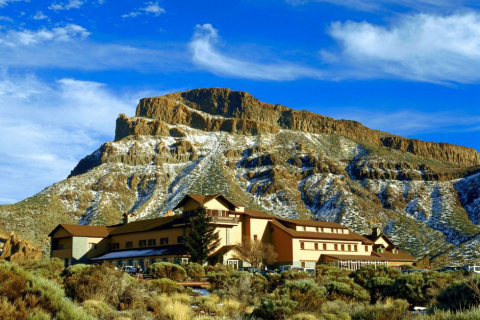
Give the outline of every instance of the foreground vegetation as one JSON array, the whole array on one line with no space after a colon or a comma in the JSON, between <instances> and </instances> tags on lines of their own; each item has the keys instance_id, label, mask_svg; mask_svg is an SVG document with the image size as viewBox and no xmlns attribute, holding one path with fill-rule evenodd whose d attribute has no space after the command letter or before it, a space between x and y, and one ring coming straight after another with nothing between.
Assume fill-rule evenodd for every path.
<instances>
[{"instance_id":1,"label":"foreground vegetation","mask_svg":"<svg viewBox=\"0 0 480 320\"><path fill-rule=\"evenodd\" d=\"M478 285L480 278L453 272L423 272L404 274L395 269L382 266L375 268L371 267L353 272L326 266L318 266L316 276L312 277L305 273L293 273L271 274L266 277L233 270L223 265L215 265L207 275L199 264L190 264L182 267L166 263L154 264L148 270L154 279L148 281L139 280L120 271L109 265L95 266L77 265L64 269L62 260L29 261L21 266L0 260L0 315L6 319L196 319L206 319L212 316L228 319L290 319L294 320L326 319L361 320L402 319L457 320L480 319L479 294ZM200 280L206 276L211 283L210 295L203 296L189 288L185 288L176 282L186 280ZM413 306L426 306L429 314L422 316L411 312Z\"/></svg>"}]
</instances>

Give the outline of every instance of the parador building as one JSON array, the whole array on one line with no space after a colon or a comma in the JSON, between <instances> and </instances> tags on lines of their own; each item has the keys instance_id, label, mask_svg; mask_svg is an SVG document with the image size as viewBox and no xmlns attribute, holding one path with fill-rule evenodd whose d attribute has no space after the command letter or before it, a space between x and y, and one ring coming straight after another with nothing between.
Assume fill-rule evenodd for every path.
<instances>
[{"instance_id":1,"label":"parador building","mask_svg":"<svg viewBox=\"0 0 480 320\"><path fill-rule=\"evenodd\" d=\"M218 248L210 257L210 263L221 263L231 265L236 269L247 264L235 258L233 252L234 245L240 243L245 239L259 240L273 245L278 255L276 265L296 265L304 267L314 267L321 262L353 270L369 264L379 265L398 266L415 263L416 259L402 250L377 228L373 228L372 235L363 236L338 223L280 218L255 210L247 210L243 204L234 203L221 194L209 195L187 194L174 209L181 209L182 214L176 215L168 214L160 218L134 221L135 214L123 214L123 223L110 226L88 226L65 224L59 224L49 235L51 239L51 257L56 257L64 260L66 265L81 263L98 263L109 262L119 266L139 265L145 268L153 263L164 261L176 263L187 263L190 257L182 250L185 239L189 232L189 220L195 216L196 210L202 207L206 210L219 232L221 242Z\"/></svg>"}]
</instances>

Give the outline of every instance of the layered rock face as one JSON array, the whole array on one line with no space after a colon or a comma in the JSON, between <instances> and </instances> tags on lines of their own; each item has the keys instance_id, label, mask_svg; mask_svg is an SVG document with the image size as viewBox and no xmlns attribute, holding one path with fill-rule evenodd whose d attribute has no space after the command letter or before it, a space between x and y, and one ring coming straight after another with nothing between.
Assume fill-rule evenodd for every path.
<instances>
[{"instance_id":1,"label":"layered rock face","mask_svg":"<svg viewBox=\"0 0 480 320\"><path fill-rule=\"evenodd\" d=\"M313 218L342 223L361 233L369 233L372 226L380 226L400 246L419 258L428 253L436 261L451 261L457 263L469 263L480 257L478 250L480 227L480 177L477 151L467 148L444 144L427 143L377 132L352 121L340 121L303 111L295 111L283 106L263 103L246 93L220 89L201 89L140 100L134 118L120 115L117 121L115 142L106 142L93 153L82 159L67 179L53 185L31 198L11 206L0 206L0 219L8 230L13 230L35 244L48 249L46 236L58 223L111 224L119 222L123 212L136 212L140 219L160 216L175 207L186 193L222 193L237 202L245 203L247 207L286 217Z\"/></svg>"},{"instance_id":2,"label":"layered rock face","mask_svg":"<svg viewBox=\"0 0 480 320\"><path fill-rule=\"evenodd\" d=\"M136 117L144 117L152 119L158 119L171 124L181 124L205 131L225 131L231 133L254 135L264 133L276 133L280 129L296 130L310 133L339 134L362 143L366 143L411 153L420 157L463 166L474 166L479 165L479 153L474 149L443 143L434 143L394 136L386 136L380 137L377 131L372 130L355 121L337 120L305 111L293 110L281 105L275 105L261 102L246 92L232 91L228 89L213 88L215 89L198 89L180 93L169 94L159 97L141 99L136 109ZM116 140L137 132L153 135L158 132L159 121L148 124L140 120L133 124L128 122L126 116L121 116L117 121L126 123L116 133Z\"/></svg>"}]
</instances>

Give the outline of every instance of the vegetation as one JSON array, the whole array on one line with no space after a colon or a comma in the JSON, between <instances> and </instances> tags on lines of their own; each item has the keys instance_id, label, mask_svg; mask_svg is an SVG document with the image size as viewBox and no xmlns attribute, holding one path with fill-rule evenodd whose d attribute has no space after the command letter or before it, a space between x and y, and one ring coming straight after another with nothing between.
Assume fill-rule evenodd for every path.
<instances>
[{"instance_id":1,"label":"vegetation","mask_svg":"<svg viewBox=\"0 0 480 320\"><path fill-rule=\"evenodd\" d=\"M353 272L323 265L318 266L314 277L306 273L285 272L264 276L235 270L229 266L215 265L206 276L211 283L209 296L201 296L190 288L185 288L176 282L188 276L193 279L203 279L204 269L198 264L188 264L184 267L166 263L154 264L150 268L156 279L146 281L137 279L108 265L95 266L87 265L75 265L62 270L58 259L27 262L23 267L9 262L0 262L0 314L2 319L66 319L185 319L210 319L214 316L226 319L266 319L305 320L315 319L364 320L376 319L395 320L467 320L480 319L480 277L453 272L421 272L402 274L389 267L366 268ZM412 313L412 306L426 306L429 314L422 316ZM389 287L384 283L392 283Z\"/></svg>"},{"instance_id":2,"label":"vegetation","mask_svg":"<svg viewBox=\"0 0 480 320\"><path fill-rule=\"evenodd\" d=\"M235 258L249 263L253 267L261 268L263 266L269 264L273 264L276 260L278 254L277 254L273 245L268 243L263 242L259 240L252 240L248 237L245 237L242 242L235 245L234 250Z\"/></svg>"},{"instance_id":3,"label":"vegetation","mask_svg":"<svg viewBox=\"0 0 480 320\"><path fill-rule=\"evenodd\" d=\"M208 216L205 208L201 208L197 210L194 218L191 218L190 233L186 238L186 247L190 254L193 261L202 265L206 262L211 253L219 246L220 240L218 232L215 232L216 228L214 224L212 224L212 218Z\"/></svg>"}]
</instances>

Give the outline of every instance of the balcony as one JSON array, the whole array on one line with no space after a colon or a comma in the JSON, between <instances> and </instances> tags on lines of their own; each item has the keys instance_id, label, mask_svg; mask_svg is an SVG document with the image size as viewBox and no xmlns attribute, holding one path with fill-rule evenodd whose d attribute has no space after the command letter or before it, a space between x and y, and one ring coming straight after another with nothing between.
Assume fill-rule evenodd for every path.
<instances>
[{"instance_id":1,"label":"balcony","mask_svg":"<svg viewBox=\"0 0 480 320\"><path fill-rule=\"evenodd\" d=\"M70 258L72 255L72 249L58 249L56 250L52 250L52 257L60 258L61 259Z\"/></svg>"},{"instance_id":2,"label":"balcony","mask_svg":"<svg viewBox=\"0 0 480 320\"><path fill-rule=\"evenodd\" d=\"M238 225L239 221L239 214L232 211L218 210L213 210L207 209L207 215L212 218L212 222L215 224L224 225ZM189 223L191 218L193 218L197 215L195 211L184 211L182 218L182 223L176 226L184 225Z\"/></svg>"}]
</instances>

